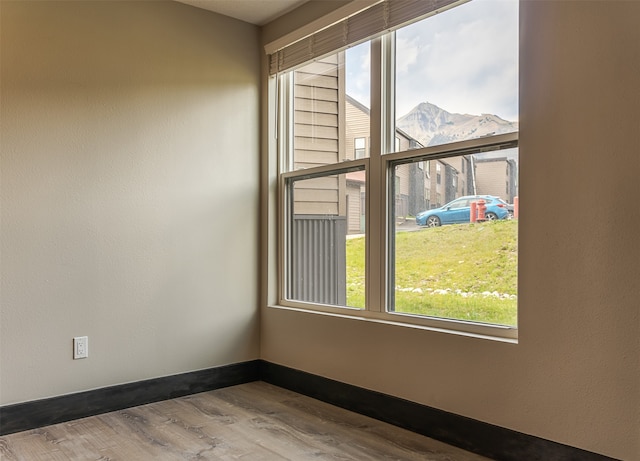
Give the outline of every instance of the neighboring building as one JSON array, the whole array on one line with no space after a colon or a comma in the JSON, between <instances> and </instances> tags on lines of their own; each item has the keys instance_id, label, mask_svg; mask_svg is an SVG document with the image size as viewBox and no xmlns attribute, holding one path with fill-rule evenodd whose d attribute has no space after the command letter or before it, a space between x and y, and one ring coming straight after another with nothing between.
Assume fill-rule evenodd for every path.
<instances>
[{"instance_id":1,"label":"neighboring building","mask_svg":"<svg viewBox=\"0 0 640 461\"><path fill-rule=\"evenodd\" d=\"M340 53L309 64L295 72L294 83L293 119L295 136L293 140L294 158L294 170L338 162L344 156L344 126L340 122L340 107L343 103L339 88L340 81L344 79L344 55ZM343 199L345 194L336 194L336 190L344 188L345 184L338 184L339 178L334 180L308 181L297 184L294 202L294 213L307 215L328 214L345 216L346 204Z\"/></svg>"},{"instance_id":2,"label":"neighboring building","mask_svg":"<svg viewBox=\"0 0 640 461\"><path fill-rule=\"evenodd\" d=\"M366 172L361 170L343 174L298 180L292 188L294 213L291 225L291 263L297 278L290 285L292 298L306 301L341 305L346 302L344 263L346 234L364 234L366 222ZM292 104L294 131L293 145L295 170L369 157L371 149L370 109L344 93L344 53L339 53L300 68L294 74L294 96ZM515 161L504 158L490 159L471 156L459 156L450 158L401 164L396 167L392 186L395 220L400 222L425 210L441 206L461 196L477 193L495 195L512 203L517 189L517 170ZM399 152L424 147L421 143L401 129L395 129L394 151ZM305 252L312 240L317 251Z\"/></svg>"},{"instance_id":3,"label":"neighboring building","mask_svg":"<svg viewBox=\"0 0 640 461\"><path fill-rule=\"evenodd\" d=\"M477 193L483 195L492 195L500 197L510 203L513 203L514 199L517 195L517 165L515 160L504 157L497 158L475 159L474 162L475 165Z\"/></svg>"},{"instance_id":4,"label":"neighboring building","mask_svg":"<svg viewBox=\"0 0 640 461\"><path fill-rule=\"evenodd\" d=\"M366 196L365 175L365 171L357 171L346 174L346 201L347 205L346 209L347 229L347 234L359 234L365 232L365 202Z\"/></svg>"},{"instance_id":5,"label":"neighboring building","mask_svg":"<svg viewBox=\"0 0 640 461\"><path fill-rule=\"evenodd\" d=\"M293 197L293 214L290 226L291 235L289 256L293 277L288 286L290 298L311 302L344 305L346 301L345 245L347 230L348 208L352 206L353 199L347 193L346 174L298 180L292 187ZM339 53L299 68L294 74L293 121L294 126L293 153L294 170L340 162L345 159L344 95L340 90L344 77L344 53ZM310 242L315 242L314 251L305 252Z\"/></svg>"},{"instance_id":6,"label":"neighboring building","mask_svg":"<svg viewBox=\"0 0 640 461\"><path fill-rule=\"evenodd\" d=\"M470 195L474 193L473 184L473 170L470 158L469 156L460 156L447 159L432 160L427 163L428 172L427 177L429 193L428 194L427 206L423 209L437 208L463 195Z\"/></svg>"},{"instance_id":7,"label":"neighboring building","mask_svg":"<svg viewBox=\"0 0 640 461\"><path fill-rule=\"evenodd\" d=\"M401 165L397 167L394 182L395 204L395 213L397 218L404 219L410 215L414 215L428 207L428 188L427 173L424 168L424 162ZM370 109L348 95L345 98L346 137L345 142L346 148L345 159L350 160L369 157L370 153ZM402 130L396 129L394 151L401 151L424 147L418 141ZM349 227L350 233L353 228L352 224L354 219L352 214ZM359 232L364 230L364 221L362 220ZM364 208L364 200L359 202ZM351 177L356 177L355 173L351 173ZM362 210L360 215L364 216ZM364 182L364 173L362 177Z\"/></svg>"}]
</instances>

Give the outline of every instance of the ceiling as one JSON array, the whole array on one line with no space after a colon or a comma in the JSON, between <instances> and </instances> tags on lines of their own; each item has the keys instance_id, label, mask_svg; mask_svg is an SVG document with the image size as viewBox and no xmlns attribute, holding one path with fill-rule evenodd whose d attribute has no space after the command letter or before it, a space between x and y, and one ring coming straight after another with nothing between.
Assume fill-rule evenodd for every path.
<instances>
[{"instance_id":1,"label":"ceiling","mask_svg":"<svg viewBox=\"0 0 640 461\"><path fill-rule=\"evenodd\" d=\"M305 3L308 0L175 0L179 2L215 12L257 25L263 25Z\"/></svg>"}]
</instances>

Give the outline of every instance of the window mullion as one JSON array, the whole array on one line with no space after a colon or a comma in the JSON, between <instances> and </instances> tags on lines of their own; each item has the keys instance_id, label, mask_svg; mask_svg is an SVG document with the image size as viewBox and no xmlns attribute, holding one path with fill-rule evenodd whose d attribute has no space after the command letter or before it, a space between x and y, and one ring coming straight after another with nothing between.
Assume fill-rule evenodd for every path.
<instances>
[{"instance_id":1,"label":"window mullion","mask_svg":"<svg viewBox=\"0 0 640 461\"><path fill-rule=\"evenodd\" d=\"M382 242L379 250L383 257L381 268L383 273L380 280L382 293L383 311L393 310L394 302L394 279L395 249L395 206L393 202L395 195L395 186L394 169L390 168L387 155L380 158L383 181L381 185L384 191L379 207L382 211L382 220L380 227L382 234ZM395 31L381 37L381 59L380 72L382 109L381 116L381 130L383 142L382 151L386 155L396 151L395 100ZM393 193L391 189L392 184L394 188Z\"/></svg>"},{"instance_id":2,"label":"window mullion","mask_svg":"<svg viewBox=\"0 0 640 461\"><path fill-rule=\"evenodd\" d=\"M385 154L391 153L396 151L395 144L396 137L395 128L395 33L392 32L381 37L381 45L380 82L381 88L380 92L381 106L381 111L380 118L381 122L382 144L382 153Z\"/></svg>"},{"instance_id":3,"label":"window mullion","mask_svg":"<svg viewBox=\"0 0 640 461\"><path fill-rule=\"evenodd\" d=\"M385 312L386 282L386 251L381 250L385 249L386 227L385 223L386 211L386 191L385 186L386 182L382 156L384 138L382 118L383 107L382 100L382 40L379 38L371 41L371 106L370 129L371 137L370 158L368 175L367 214L367 226L368 233L366 243L367 258L366 269L367 284L366 305L368 310L378 312Z\"/></svg>"}]
</instances>

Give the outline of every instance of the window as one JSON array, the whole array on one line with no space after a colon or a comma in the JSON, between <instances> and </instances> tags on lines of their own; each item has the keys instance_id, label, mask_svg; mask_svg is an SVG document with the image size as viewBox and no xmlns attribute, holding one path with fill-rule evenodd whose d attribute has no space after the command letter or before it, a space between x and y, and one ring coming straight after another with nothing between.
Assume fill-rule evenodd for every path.
<instances>
[{"instance_id":1,"label":"window","mask_svg":"<svg viewBox=\"0 0 640 461\"><path fill-rule=\"evenodd\" d=\"M355 138L354 141L354 158L357 159L364 158L366 153L366 147L365 140L364 136L359 138Z\"/></svg>"},{"instance_id":2,"label":"window","mask_svg":"<svg viewBox=\"0 0 640 461\"><path fill-rule=\"evenodd\" d=\"M287 211L289 278L287 285L287 298L304 302L358 308L364 308L365 260L364 245L356 250L346 252L347 234L358 234L365 230L360 227L364 212L361 208L361 197L365 197L364 172L362 168L350 170L341 170L306 176L294 176L286 179Z\"/></svg>"},{"instance_id":3,"label":"window","mask_svg":"<svg viewBox=\"0 0 640 461\"><path fill-rule=\"evenodd\" d=\"M279 302L284 305L334 311L369 317L515 338L517 322L517 224L499 198L510 200L519 191L507 181L507 196L493 189L500 175L494 166L507 164L507 174L517 175L518 157L517 1L497 2L472 0L401 26L380 37L298 64L278 75L280 230ZM374 14L377 5L349 19L356 24L361 14ZM393 7L406 3L389 3L389 22L394 23ZM426 8L427 2L407 2L415 8ZM277 67L291 55L285 54L276 61ZM314 38L304 51L322 42Z\"/></svg>"},{"instance_id":4,"label":"window","mask_svg":"<svg viewBox=\"0 0 640 461\"><path fill-rule=\"evenodd\" d=\"M344 92L345 83L350 81L346 65L348 59L357 59L343 52L339 52L302 66L282 76L280 81L281 89L280 114L283 125L288 125L289 131L282 137L287 139L281 178L283 194L285 264L283 284L284 299L296 302L359 309L365 306L365 282L366 254L365 250L367 173L365 159L370 115L367 106ZM367 53L366 44L358 47L352 52ZM350 120L349 126L340 122L346 118ZM355 243L346 245L352 238ZM344 152L353 152L352 157Z\"/></svg>"}]
</instances>

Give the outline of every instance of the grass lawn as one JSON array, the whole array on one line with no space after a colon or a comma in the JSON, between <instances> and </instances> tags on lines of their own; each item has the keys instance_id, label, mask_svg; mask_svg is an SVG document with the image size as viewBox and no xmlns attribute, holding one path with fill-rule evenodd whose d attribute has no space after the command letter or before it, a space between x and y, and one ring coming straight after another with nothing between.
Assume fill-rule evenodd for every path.
<instances>
[{"instance_id":1,"label":"grass lawn","mask_svg":"<svg viewBox=\"0 0 640 461\"><path fill-rule=\"evenodd\" d=\"M422 229L412 232L397 232L395 242L395 311L400 312L516 326L517 303L517 220L506 220L474 224L464 224ZM364 237L347 240L347 305L364 308Z\"/></svg>"}]
</instances>

